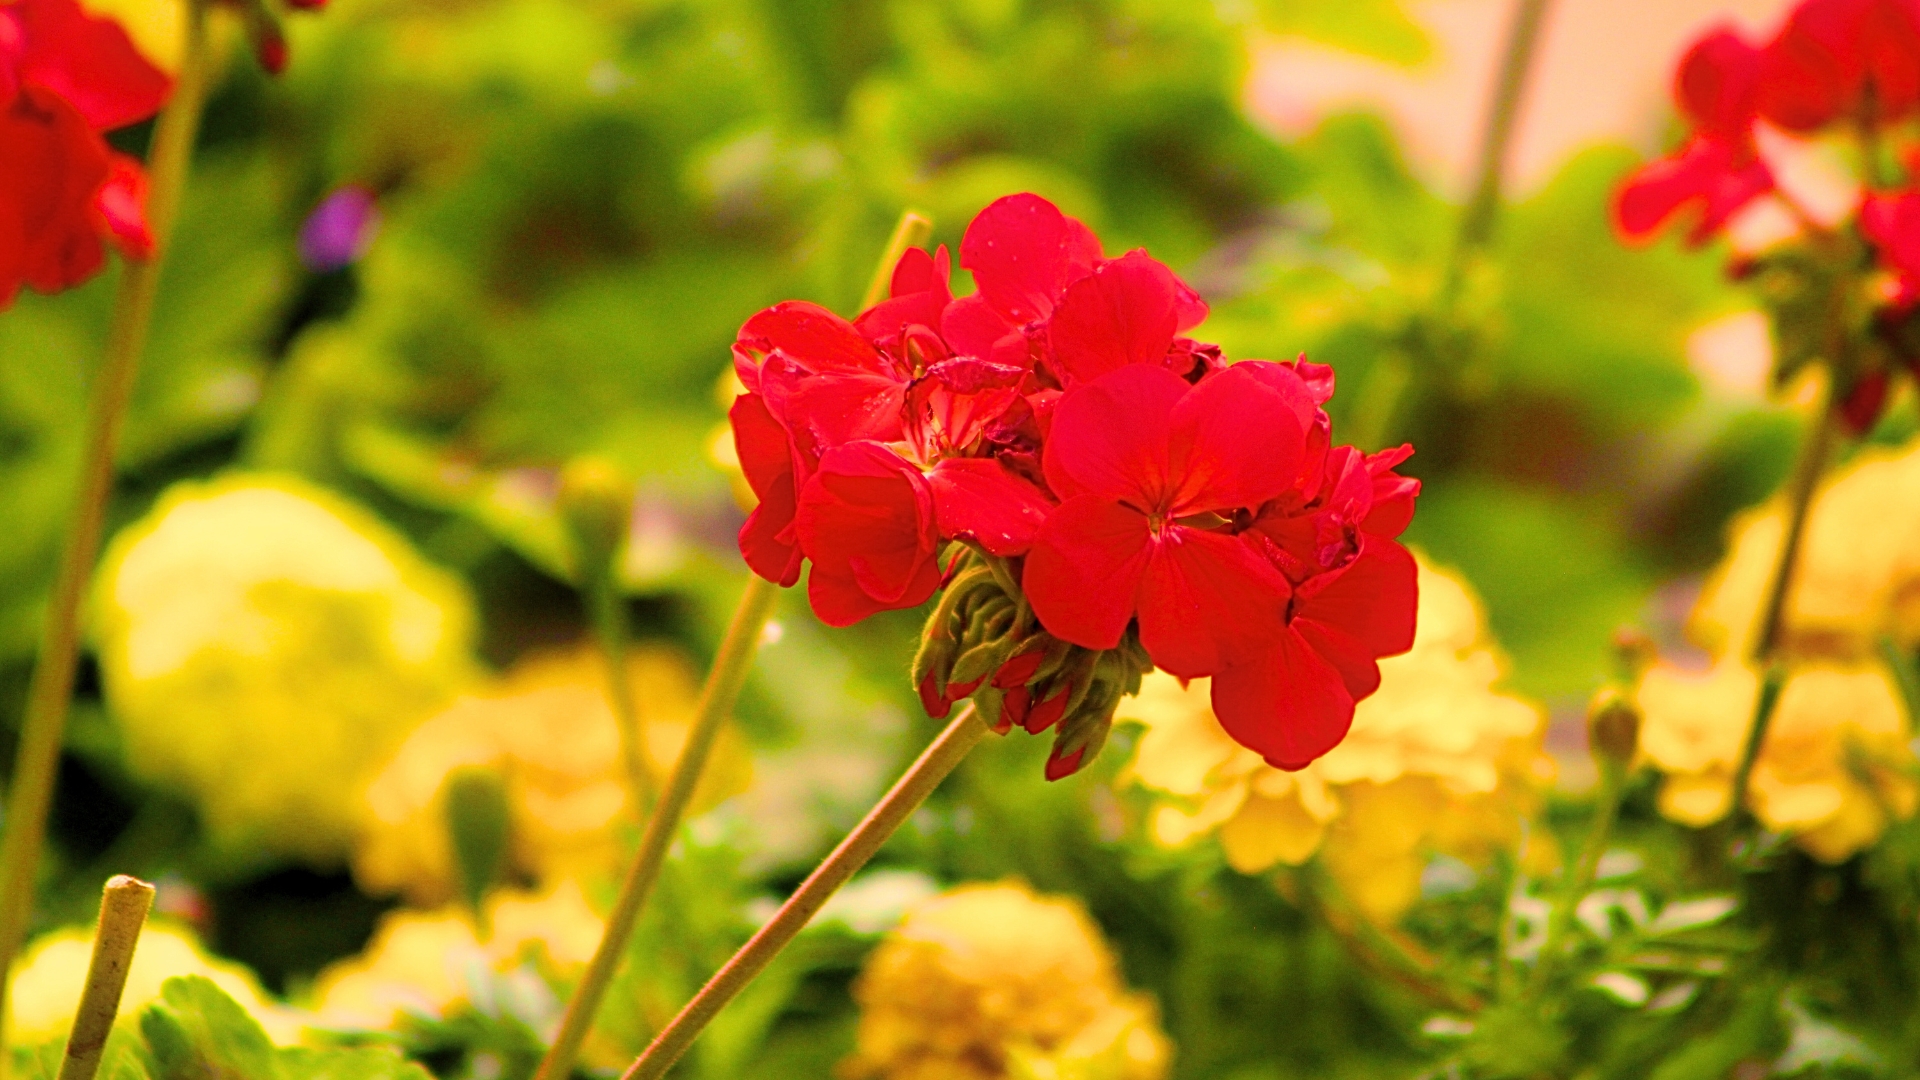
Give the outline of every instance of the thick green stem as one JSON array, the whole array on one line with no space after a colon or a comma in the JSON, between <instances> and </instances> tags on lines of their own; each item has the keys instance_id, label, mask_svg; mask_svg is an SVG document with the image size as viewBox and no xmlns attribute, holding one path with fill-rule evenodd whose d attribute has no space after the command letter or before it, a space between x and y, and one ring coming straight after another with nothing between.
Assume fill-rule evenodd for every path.
<instances>
[{"instance_id":1,"label":"thick green stem","mask_svg":"<svg viewBox=\"0 0 1920 1080\"><path fill-rule=\"evenodd\" d=\"M85 983L57 1080L94 1080L114 1024L138 940L155 892L152 885L129 876L119 875L109 879L104 888L94 943Z\"/></svg>"},{"instance_id":2,"label":"thick green stem","mask_svg":"<svg viewBox=\"0 0 1920 1080\"><path fill-rule=\"evenodd\" d=\"M29 928L36 875L69 706L81 634L80 612L103 533L119 437L146 340L165 255L189 167L209 76L205 2L189 3L185 45L171 100L157 122L148 167L150 181L147 216L155 248L147 260L127 263L120 277L106 353L95 379L86 422L81 478L45 619L23 719L0 842L0 1048L4 1048L10 968ZM8 1069L8 1056L0 1050L0 1078Z\"/></svg>"},{"instance_id":3,"label":"thick green stem","mask_svg":"<svg viewBox=\"0 0 1920 1080\"><path fill-rule=\"evenodd\" d=\"M990 730L968 703L863 820L805 880L776 914L712 977L629 1068L620 1080L657 1080L668 1072L715 1016L785 948L839 888L858 872Z\"/></svg>"},{"instance_id":4,"label":"thick green stem","mask_svg":"<svg viewBox=\"0 0 1920 1080\"><path fill-rule=\"evenodd\" d=\"M1575 863L1570 869L1561 892L1549 914L1546 939L1527 985L1528 996L1536 996L1545 988L1552 970L1559 961L1579 903L1592 886L1599 863L1609 843L1625 788L1627 768L1622 762L1601 757L1598 797L1594 817Z\"/></svg>"},{"instance_id":5,"label":"thick green stem","mask_svg":"<svg viewBox=\"0 0 1920 1080\"><path fill-rule=\"evenodd\" d=\"M665 792L649 818L637 854L606 923L606 928L586 973L570 999L560 1030L536 1072L536 1080L563 1080L570 1075L579 1049L592 1026L600 1004L618 968L637 920L655 883L723 723L731 713L750 668L777 591L775 586L756 575L749 578L706 682L695 718Z\"/></svg>"}]
</instances>

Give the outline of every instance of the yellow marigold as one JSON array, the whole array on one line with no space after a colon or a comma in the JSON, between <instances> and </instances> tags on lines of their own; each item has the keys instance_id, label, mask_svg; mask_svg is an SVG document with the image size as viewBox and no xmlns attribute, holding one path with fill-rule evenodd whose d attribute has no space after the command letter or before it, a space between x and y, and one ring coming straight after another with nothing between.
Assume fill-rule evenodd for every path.
<instances>
[{"instance_id":1,"label":"yellow marigold","mask_svg":"<svg viewBox=\"0 0 1920 1080\"><path fill-rule=\"evenodd\" d=\"M1753 812L1770 829L1792 835L1799 846L1818 859L1837 863L1874 843L1891 817L1910 817L1920 793L1910 775L1915 762L1907 740L1907 723L1897 690L1885 669L1877 664L1843 665L1821 662L1798 667L1786 682L1749 784ZM1644 757L1664 774L1659 799L1660 812L1674 821L1699 827L1723 818L1730 810L1733 777L1755 709L1760 679L1748 666L1729 659L1704 672L1688 672L1665 663L1652 667L1642 679L1637 696L1644 715L1639 743Z\"/></svg>"},{"instance_id":2,"label":"yellow marigold","mask_svg":"<svg viewBox=\"0 0 1920 1080\"><path fill-rule=\"evenodd\" d=\"M1437 852L1476 860L1519 840L1519 826L1553 773L1543 748L1544 716L1536 705L1495 691L1505 663L1486 633L1479 603L1461 578L1436 568L1419 558L1418 630L1410 653L1382 660L1379 692L1360 703L1347 740L1301 772L1281 772L1229 739L1211 712L1207 679L1186 684L1158 671L1146 678L1139 696L1123 703L1119 716L1146 724L1127 775L1161 796L1149 822L1155 839L1172 847L1217 833L1229 863L1244 874L1304 862L1316 853L1358 906L1377 920L1397 919L1417 898L1424 864Z\"/></svg>"},{"instance_id":3,"label":"yellow marigold","mask_svg":"<svg viewBox=\"0 0 1920 1080\"><path fill-rule=\"evenodd\" d=\"M506 890L492 894L486 905L488 935L477 935L473 918L465 909L448 908L430 912L399 910L385 915L363 953L325 968L314 984L313 995L317 1023L333 1027L385 1029L406 1010L441 1015L465 999L476 972L504 972L528 962L547 967L551 974L565 980L576 976L589 963L605 922L591 909L576 882L562 882L538 895Z\"/></svg>"},{"instance_id":4,"label":"yellow marigold","mask_svg":"<svg viewBox=\"0 0 1920 1080\"><path fill-rule=\"evenodd\" d=\"M856 1052L839 1069L846 1080L998 1080L1009 1077L1090 1080L1156 1080L1165 1075L1170 1049L1151 999L1126 991L1111 951L1082 907L1072 899L1037 896L1021 884L964 885L921 904L874 950L853 990L862 1009Z\"/></svg>"},{"instance_id":5,"label":"yellow marigold","mask_svg":"<svg viewBox=\"0 0 1920 1080\"><path fill-rule=\"evenodd\" d=\"M127 978L118 1015L126 1022L159 997L162 984L171 977L205 975L259 1021L278 1043L287 1044L297 1040L303 1020L294 1010L272 1003L250 970L239 964L209 957L187 928L159 920L148 923L141 934ZM92 927L70 927L46 933L28 946L14 970L8 993L8 1036L15 1045L31 1046L67 1037L86 981L92 948Z\"/></svg>"},{"instance_id":6,"label":"yellow marigold","mask_svg":"<svg viewBox=\"0 0 1920 1080\"><path fill-rule=\"evenodd\" d=\"M355 504L292 478L244 475L172 487L147 517L119 534L106 556L95 593L95 627L108 702L125 735L128 763L137 773L194 795L212 832L226 840L319 859L338 857L358 828L366 781L418 721L443 704L470 673L471 604L457 580L423 560L400 535Z\"/></svg>"},{"instance_id":7,"label":"yellow marigold","mask_svg":"<svg viewBox=\"0 0 1920 1080\"><path fill-rule=\"evenodd\" d=\"M372 892L403 892L415 905L430 906L452 897L458 884L443 802L447 779L459 769L494 769L503 781L511 811L511 857L515 868L537 880L614 872L620 858L618 823L628 807L628 780L619 728L608 697L604 662L595 650L584 648L527 657L495 686L464 696L419 727L400 747L367 790L369 825L353 862L358 881ZM629 669L654 774L664 779L681 751L697 704L698 684L685 656L669 647L641 646L630 651ZM695 814L745 789L751 774L747 751L730 727L724 731L694 800Z\"/></svg>"},{"instance_id":8,"label":"yellow marigold","mask_svg":"<svg viewBox=\"0 0 1920 1080\"><path fill-rule=\"evenodd\" d=\"M1784 616L1784 647L1794 657L1858 660L1872 655L1883 634L1910 647L1920 642L1920 440L1899 450L1869 449L1828 478L1812 503ZM1689 623L1690 636L1717 655L1749 654L1779 553L1787 511L1779 500L1736 518L1729 553L1706 587Z\"/></svg>"}]
</instances>

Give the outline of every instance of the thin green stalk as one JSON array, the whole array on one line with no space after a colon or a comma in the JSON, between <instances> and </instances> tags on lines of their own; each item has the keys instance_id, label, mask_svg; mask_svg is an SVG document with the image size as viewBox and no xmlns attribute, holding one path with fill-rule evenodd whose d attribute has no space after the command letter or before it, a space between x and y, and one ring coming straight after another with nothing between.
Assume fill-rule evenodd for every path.
<instances>
[{"instance_id":1,"label":"thin green stalk","mask_svg":"<svg viewBox=\"0 0 1920 1080\"><path fill-rule=\"evenodd\" d=\"M155 892L153 885L125 875L116 875L105 884L86 980L57 1080L92 1080L99 1068L118 1010L137 944Z\"/></svg>"},{"instance_id":2,"label":"thin green stalk","mask_svg":"<svg viewBox=\"0 0 1920 1080\"><path fill-rule=\"evenodd\" d=\"M535 1073L535 1080L565 1080L589 1031L658 875L724 719L729 714L743 684L775 596L774 585L752 575L741 598L704 688L699 711L664 795L648 819L638 852L622 887L590 966L568 1003L560 1029ZM863 310L888 295L893 268L907 248L922 243L931 232L931 221L923 215L907 210L894 228L861 304Z\"/></svg>"},{"instance_id":3,"label":"thin green stalk","mask_svg":"<svg viewBox=\"0 0 1920 1080\"><path fill-rule=\"evenodd\" d=\"M1473 187L1464 211L1442 291L1443 302L1450 307L1457 299L1470 260L1491 239L1513 134L1540 36L1552 0L1516 0L1501 64L1481 132Z\"/></svg>"},{"instance_id":4,"label":"thin green stalk","mask_svg":"<svg viewBox=\"0 0 1920 1080\"><path fill-rule=\"evenodd\" d=\"M1732 813L1737 817L1745 814L1746 797L1753 768L1763 747L1787 674L1777 655L1785 621L1785 614L1811 507L1838 428L1830 380L1828 388L1821 396L1813 425L1802 447L1787 489L1788 517L1782 545L1770 583L1751 657L1764 671L1753 719L1746 736L1732 784Z\"/></svg>"},{"instance_id":5,"label":"thin green stalk","mask_svg":"<svg viewBox=\"0 0 1920 1080\"><path fill-rule=\"evenodd\" d=\"M837 890L858 872L990 730L969 703L958 711L951 722L859 824L808 877L766 924L713 976L626 1071L620 1080L660 1080L690 1047L703 1029L789 944Z\"/></svg>"},{"instance_id":6,"label":"thin green stalk","mask_svg":"<svg viewBox=\"0 0 1920 1080\"><path fill-rule=\"evenodd\" d=\"M606 667L610 699L620 734L623 755L638 818L643 819L652 812L659 799L658 783L647 755L646 729L634 693L628 663L630 638L625 609L615 576L609 566L605 572L595 574L587 585L587 595L599 648Z\"/></svg>"},{"instance_id":7,"label":"thin green stalk","mask_svg":"<svg viewBox=\"0 0 1920 1080\"><path fill-rule=\"evenodd\" d=\"M1627 765L1603 756L1600 761L1599 789L1595 815L1577 858L1549 915L1545 942L1527 984L1527 996L1537 996L1545 987L1552 969L1560 959L1566 936L1570 932L1578 904L1592 886L1599 862L1607 848L1626 786Z\"/></svg>"},{"instance_id":8,"label":"thin green stalk","mask_svg":"<svg viewBox=\"0 0 1920 1080\"><path fill-rule=\"evenodd\" d=\"M697 713L663 796L649 818L638 851L608 919L604 933L584 977L569 1002L560 1029L535 1074L537 1080L563 1080L570 1075L580 1046L593 1025L597 1011L623 956L636 922L654 885L721 728L734 707L749 670L777 591L774 585L755 575L749 579L703 689Z\"/></svg>"},{"instance_id":9,"label":"thin green stalk","mask_svg":"<svg viewBox=\"0 0 1920 1080\"><path fill-rule=\"evenodd\" d=\"M10 968L30 924L36 874L70 701L81 634L80 610L102 538L120 432L146 341L161 272L189 166L210 73L204 0L188 4L185 44L173 94L156 125L148 166L150 182L147 215L155 247L148 260L127 263L119 281L109 339L88 407L80 482L47 611L23 719L0 842L0 1048L4 1048ZM0 1079L8 1071L8 1056L0 1050Z\"/></svg>"}]
</instances>

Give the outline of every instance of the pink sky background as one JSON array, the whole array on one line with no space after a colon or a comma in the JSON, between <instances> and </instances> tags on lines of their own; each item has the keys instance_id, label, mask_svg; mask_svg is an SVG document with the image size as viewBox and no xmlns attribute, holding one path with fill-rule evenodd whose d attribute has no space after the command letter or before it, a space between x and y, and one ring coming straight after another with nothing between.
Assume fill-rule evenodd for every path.
<instances>
[{"instance_id":1,"label":"pink sky background","mask_svg":"<svg viewBox=\"0 0 1920 1080\"><path fill-rule=\"evenodd\" d=\"M1657 150L1671 114L1670 75L1683 50L1712 23L1729 19L1756 40L1771 34L1790 3L1783 0L1552 0L1512 150L1509 175L1515 194L1523 194L1546 181L1571 152L1596 141L1624 142L1651 153ZM1274 40L1258 46L1248 89L1248 107L1260 121L1285 134L1301 134L1328 111L1364 104L1378 108L1390 118L1418 168L1441 189L1457 195L1464 191L1479 128L1513 8L1513 0L1406 0L1403 6L1432 35L1433 56L1412 70L1293 40Z\"/></svg>"}]
</instances>

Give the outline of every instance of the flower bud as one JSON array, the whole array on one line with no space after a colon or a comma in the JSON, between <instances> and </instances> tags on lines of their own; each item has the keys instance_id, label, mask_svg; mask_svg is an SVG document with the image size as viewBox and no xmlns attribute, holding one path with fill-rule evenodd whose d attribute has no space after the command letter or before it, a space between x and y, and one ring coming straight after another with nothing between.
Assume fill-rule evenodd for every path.
<instances>
[{"instance_id":1,"label":"flower bud","mask_svg":"<svg viewBox=\"0 0 1920 1080\"><path fill-rule=\"evenodd\" d=\"M1612 647L1620 680L1626 683L1636 683L1647 668L1658 659L1658 645L1647 633L1635 627L1623 626L1616 629L1612 638Z\"/></svg>"},{"instance_id":2,"label":"flower bud","mask_svg":"<svg viewBox=\"0 0 1920 1080\"><path fill-rule=\"evenodd\" d=\"M613 462L597 456L581 456L570 461L561 472L559 480L559 508L573 545L576 571L583 579L607 572L628 534L634 496L634 486Z\"/></svg>"},{"instance_id":3,"label":"flower bud","mask_svg":"<svg viewBox=\"0 0 1920 1080\"><path fill-rule=\"evenodd\" d=\"M1597 694L1588 710L1588 733L1591 751L1605 763L1624 768L1632 763L1637 753L1641 715L1637 706L1627 694L1617 687L1608 687Z\"/></svg>"}]
</instances>

